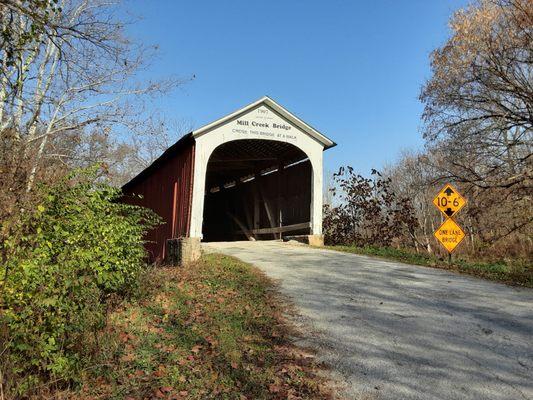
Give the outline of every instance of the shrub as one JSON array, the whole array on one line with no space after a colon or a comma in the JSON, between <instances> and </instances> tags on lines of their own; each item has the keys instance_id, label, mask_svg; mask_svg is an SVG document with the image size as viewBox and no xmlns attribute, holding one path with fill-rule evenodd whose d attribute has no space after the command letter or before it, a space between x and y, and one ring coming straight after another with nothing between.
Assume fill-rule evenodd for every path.
<instances>
[{"instance_id":1,"label":"shrub","mask_svg":"<svg viewBox=\"0 0 533 400\"><path fill-rule=\"evenodd\" d=\"M17 235L12 235L0 245L5 262L0 271L0 351L3 355L1 369L4 376L4 383L12 393L24 394L43 381L72 382L90 359L91 354L97 344L94 333L105 324L106 306L112 296L127 296L135 287L138 276L145 264L144 234L158 223L157 217L151 211L119 202L120 191L103 183L94 183L95 169L75 172L50 187L40 187L42 201L31 211L24 212L18 224Z\"/></svg>"},{"instance_id":2,"label":"shrub","mask_svg":"<svg viewBox=\"0 0 533 400\"><path fill-rule=\"evenodd\" d=\"M358 246L390 246L395 238L407 243L411 243L415 239L414 232L417 225L413 207L408 198L402 198L393 191L390 178L385 178L376 170L372 170L370 179L355 173L352 167L348 166L340 168L339 172L333 175L334 187L331 191L335 200L336 206L325 206L323 224L326 243L332 245L342 244L347 245L354 244Z\"/></svg>"}]
</instances>

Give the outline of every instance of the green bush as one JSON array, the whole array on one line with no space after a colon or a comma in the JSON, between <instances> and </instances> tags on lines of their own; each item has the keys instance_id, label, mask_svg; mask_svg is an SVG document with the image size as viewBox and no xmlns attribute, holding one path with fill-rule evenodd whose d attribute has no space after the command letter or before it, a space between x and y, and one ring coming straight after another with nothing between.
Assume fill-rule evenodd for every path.
<instances>
[{"instance_id":1,"label":"green bush","mask_svg":"<svg viewBox=\"0 0 533 400\"><path fill-rule=\"evenodd\" d=\"M94 170L76 172L50 187L40 187L42 200L32 212L25 212L18 223L20 235L14 235L0 244L3 254L9 254L0 272L0 351L2 362L0 367L11 392L20 394L30 391L45 381L72 382L86 366L98 344L95 333L104 326L107 306L111 298L126 296L134 290L139 276L145 266L144 233L158 223L157 217L149 210L120 203L120 191L103 183L95 183Z\"/></svg>"}]
</instances>

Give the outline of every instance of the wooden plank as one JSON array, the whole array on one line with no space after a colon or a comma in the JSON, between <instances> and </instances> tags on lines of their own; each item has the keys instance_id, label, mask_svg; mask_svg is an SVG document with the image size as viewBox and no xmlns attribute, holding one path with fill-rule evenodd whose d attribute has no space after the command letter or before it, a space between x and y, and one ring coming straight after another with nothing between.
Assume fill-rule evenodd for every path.
<instances>
[{"instance_id":1,"label":"wooden plank","mask_svg":"<svg viewBox=\"0 0 533 400\"><path fill-rule=\"evenodd\" d=\"M254 209L253 220L253 224L252 228L257 230L260 226L260 207L258 190L256 185L254 185L253 188L253 193Z\"/></svg>"},{"instance_id":2,"label":"wooden plank","mask_svg":"<svg viewBox=\"0 0 533 400\"><path fill-rule=\"evenodd\" d=\"M294 224L290 225L277 227L267 228L252 229L249 233L258 234L269 234L273 233L274 234L293 231L309 228L310 226L310 222L306 222L304 223Z\"/></svg>"},{"instance_id":3,"label":"wooden plank","mask_svg":"<svg viewBox=\"0 0 533 400\"><path fill-rule=\"evenodd\" d=\"M281 227L283 226L282 197L281 188L282 187L283 169L284 167L282 162L280 161L278 165L277 180L277 199L278 221L278 226ZM279 240L280 238L281 240L282 236L281 230L279 233Z\"/></svg>"},{"instance_id":4,"label":"wooden plank","mask_svg":"<svg viewBox=\"0 0 533 400\"><path fill-rule=\"evenodd\" d=\"M172 216L171 239L176 237L176 215L177 209L176 211L177 205L177 204L178 182L174 182L173 195Z\"/></svg>"},{"instance_id":5,"label":"wooden plank","mask_svg":"<svg viewBox=\"0 0 533 400\"><path fill-rule=\"evenodd\" d=\"M244 209L247 225L248 229L252 230L253 226L252 217L250 208L252 208L250 204L246 202L246 199L250 197L244 195L245 188L240 189L244 192L241 196L242 201L242 205Z\"/></svg>"},{"instance_id":6,"label":"wooden plank","mask_svg":"<svg viewBox=\"0 0 533 400\"><path fill-rule=\"evenodd\" d=\"M260 191L261 196L263 204L264 204L267 215L271 229L275 227L275 221L268 200L264 195L264 192L261 186L262 185L259 185ZM270 232L274 235L274 239L276 239L276 235L275 232Z\"/></svg>"},{"instance_id":7,"label":"wooden plank","mask_svg":"<svg viewBox=\"0 0 533 400\"><path fill-rule=\"evenodd\" d=\"M240 228L241 230L240 232L245 234L248 240L255 240L255 238L253 238L250 232L244 225L236 216L231 213L228 212L227 214L235 221Z\"/></svg>"}]
</instances>

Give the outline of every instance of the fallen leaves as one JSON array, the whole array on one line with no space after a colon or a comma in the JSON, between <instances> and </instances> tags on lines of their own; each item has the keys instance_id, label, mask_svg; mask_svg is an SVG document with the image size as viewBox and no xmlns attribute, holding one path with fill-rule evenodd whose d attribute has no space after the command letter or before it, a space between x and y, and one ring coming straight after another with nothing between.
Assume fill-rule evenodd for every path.
<instances>
[{"instance_id":1,"label":"fallen leaves","mask_svg":"<svg viewBox=\"0 0 533 400\"><path fill-rule=\"evenodd\" d=\"M120 357L120 361L126 363L134 361L136 359L136 355L132 352L129 352L124 354Z\"/></svg>"},{"instance_id":2,"label":"fallen leaves","mask_svg":"<svg viewBox=\"0 0 533 400\"><path fill-rule=\"evenodd\" d=\"M163 386L159 388L162 393L171 393L173 390L173 388L169 386Z\"/></svg>"},{"instance_id":3,"label":"fallen leaves","mask_svg":"<svg viewBox=\"0 0 533 400\"><path fill-rule=\"evenodd\" d=\"M281 303L273 298L274 293L266 289L270 284L261 274L247 266L227 257L213 257L192 267L180 269L160 268L153 271L155 283L159 288L137 304L129 305L113 316L118 342L122 347L123 352L114 369L118 375L114 387L136 400L173 400L217 398L237 398L241 400L264 399L325 399L329 397L318 389L320 380L315 374L316 364L288 341L287 324L282 318ZM109 393L99 398L114 397Z\"/></svg>"},{"instance_id":4,"label":"fallen leaves","mask_svg":"<svg viewBox=\"0 0 533 400\"><path fill-rule=\"evenodd\" d=\"M153 376L160 378L166 375L167 373L165 365L162 365L162 364L158 366L156 371L153 372Z\"/></svg>"},{"instance_id":5,"label":"fallen leaves","mask_svg":"<svg viewBox=\"0 0 533 400\"><path fill-rule=\"evenodd\" d=\"M202 346L200 345L196 345L192 347L191 352L194 352L192 353L198 354L202 348Z\"/></svg>"},{"instance_id":6,"label":"fallen leaves","mask_svg":"<svg viewBox=\"0 0 533 400\"><path fill-rule=\"evenodd\" d=\"M276 393L280 392L281 389L280 386L279 386L275 384L270 384L268 387L269 392L272 393Z\"/></svg>"}]
</instances>

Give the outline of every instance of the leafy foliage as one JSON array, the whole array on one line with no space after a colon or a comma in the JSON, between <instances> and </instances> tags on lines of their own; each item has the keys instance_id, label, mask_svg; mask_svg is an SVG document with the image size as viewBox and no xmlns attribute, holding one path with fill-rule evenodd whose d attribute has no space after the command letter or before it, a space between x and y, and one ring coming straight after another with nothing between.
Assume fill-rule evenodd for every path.
<instances>
[{"instance_id":1,"label":"leafy foliage","mask_svg":"<svg viewBox=\"0 0 533 400\"><path fill-rule=\"evenodd\" d=\"M230 257L212 253L203 257L196 263L177 268L171 267L149 269L142 277L139 295L123 303L110 314L108 327L101 332L103 349L99 366L88 373L81 388L69 392L69 398L134 399L329 399L329 389L322 378L317 375L319 368L312 354L294 346L289 338L296 336L282 315L283 305L273 289L273 283L256 268Z\"/></svg>"},{"instance_id":2,"label":"leafy foliage","mask_svg":"<svg viewBox=\"0 0 533 400\"><path fill-rule=\"evenodd\" d=\"M32 210L26 211L18 223L18 232L1 243L2 254L8 254L0 276L0 329L2 333L0 351L4 353L1 368L7 382L12 382L12 389L22 393L44 380L70 381L76 377L96 346L93 333L105 325L106 306L113 297L129 295L135 287L146 258L142 240L146 230L158 224L158 218L148 210L118 202L120 191L105 184L93 182L96 168L74 173L50 187L42 186L42 201Z\"/></svg>"},{"instance_id":3,"label":"leafy foliage","mask_svg":"<svg viewBox=\"0 0 533 400\"><path fill-rule=\"evenodd\" d=\"M391 188L391 178L384 178L376 169L371 172L372 178L366 178L355 173L352 167L340 167L339 172L333 175L335 186L332 191L338 201L338 205L331 207L326 207L324 221L325 240L329 244L356 244L360 246L372 245L383 246L389 246L393 239L406 235L412 239L417 223L412 205L408 198L399 198Z\"/></svg>"}]
</instances>

